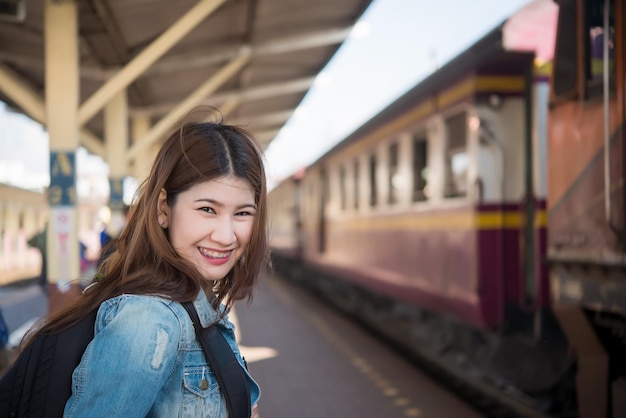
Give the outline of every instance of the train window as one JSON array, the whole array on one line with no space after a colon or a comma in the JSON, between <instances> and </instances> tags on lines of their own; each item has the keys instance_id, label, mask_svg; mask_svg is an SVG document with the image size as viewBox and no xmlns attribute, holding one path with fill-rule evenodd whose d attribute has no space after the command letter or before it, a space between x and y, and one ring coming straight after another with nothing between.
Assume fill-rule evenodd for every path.
<instances>
[{"instance_id":1,"label":"train window","mask_svg":"<svg viewBox=\"0 0 626 418\"><path fill-rule=\"evenodd\" d=\"M359 161L355 159L353 169L353 188L354 194L353 199L354 197L353 204L354 208L357 209L359 208L359 203L360 195L359 191L360 181L359 182L360 170Z\"/></svg>"},{"instance_id":2,"label":"train window","mask_svg":"<svg viewBox=\"0 0 626 418\"><path fill-rule=\"evenodd\" d=\"M375 154L372 154L369 159L369 178L370 188L369 203L370 207L375 207L377 204L377 186L376 182L377 174L377 159Z\"/></svg>"},{"instance_id":3,"label":"train window","mask_svg":"<svg viewBox=\"0 0 626 418\"><path fill-rule=\"evenodd\" d=\"M563 0L559 6L558 30L554 63L554 68L553 87L555 96L561 96L575 91L577 79L577 64L576 21L577 10L576 0Z\"/></svg>"},{"instance_id":4,"label":"train window","mask_svg":"<svg viewBox=\"0 0 626 418\"><path fill-rule=\"evenodd\" d=\"M604 73L604 49L607 47L609 80L614 80L614 41L615 35L614 18L614 1L610 0L591 0L587 2L585 12L585 33L589 35L586 38L585 71L587 86L587 97L598 96L602 94L602 89ZM607 27L605 29L605 17L608 17ZM608 16L605 12L608 5Z\"/></svg>"},{"instance_id":5,"label":"train window","mask_svg":"<svg viewBox=\"0 0 626 418\"><path fill-rule=\"evenodd\" d=\"M340 179L339 183L340 187L340 200L341 210L345 210L347 206L346 203L346 172L345 167L341 166L340 169L339 175Z\"/></svg>"},{"instance_id":6,"label":"train window","mask_svg":"<svg viewBox=\"0 0 626 418\"><path fill-rule=\"evenodd\" d=\"M466 113L462 112L445 120L447 136L447 146L445 156L446 178L445 197L458 197L465 196L467 191L467 171L468 167L467 138L467 130Z\"/></svg>"},{"instance_id":7,"label":"train window","mask_svg":"<svg viewBox=\"0 0 626 418\"><path fill-rule=\"evenodd\" d=\"M427 138L423 135L416 135L413 139L413 164L412 168L413 174L413 188L412 199L414 202L427 200L427 196L426 189L428 177L427 158L427 153L428 149L427 144Z\"/></svg>"},{"instance_id":8,"label":"train window","mask_svg":"<svg viewBox=\"0 0 626 418\"><path fill-rule=\"evenodd\" d=\"M398 165L398 143L394 143L389 146L388 163L388 204L394 204L398 202L398 196L400 183Z\"/></svg>"}]
</instances>

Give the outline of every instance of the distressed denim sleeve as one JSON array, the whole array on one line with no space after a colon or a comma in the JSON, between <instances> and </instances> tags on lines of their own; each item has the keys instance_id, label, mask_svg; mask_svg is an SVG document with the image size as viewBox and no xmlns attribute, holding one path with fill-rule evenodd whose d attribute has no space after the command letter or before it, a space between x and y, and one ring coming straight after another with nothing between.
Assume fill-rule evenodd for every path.
<instances>
[{"instance_id":1,"label":"distressed denim sleeve","mask_svg":"<svg viewBox=\"0 0 626 418\"><path fill-rule=\"evenodd\" d=\"M143 417L147 415L164 383L172 372L177 360L178 345L181 331L179 320L166 301L155 298L132 296L126 296L118 299L114 306L106 306L107 301L100 310L96 324L96 335L88 347L79 365L73 374L72 395L66 404L64 416L73 418L122 417L126 418Z\"/></svg>"}]
</instances>

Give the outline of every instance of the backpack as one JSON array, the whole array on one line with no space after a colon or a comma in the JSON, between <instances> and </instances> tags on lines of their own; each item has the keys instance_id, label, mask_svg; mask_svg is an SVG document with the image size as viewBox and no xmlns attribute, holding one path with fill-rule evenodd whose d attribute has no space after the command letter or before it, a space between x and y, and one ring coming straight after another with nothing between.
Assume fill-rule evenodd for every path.
<instances>
[{"instance_id":1,"label":"backpack","mask_svg":"<svg viewBox=\"0 0 626 418\"><path fill-rule=\"evenodd\" d=\"M71 394L72 373L78 365L87 346L94 336L94 326L97 313L97 308L76 324L60 333L49 335L38 333L34 340L24 350L15 362L0 379L0 418L41 417L51 418L62 417L66 403Z\"/></svg>"},{"instance_id":2,"label":"backpack","mask_svg":"<svg viewBox=\"0 0 626 418\"><path fill-rule=\"evenodd\" d=\"M59 333L48 335L39 332L30 344L24 350L15 362L0 379L0 418L62 418L65 406L71 395L72 375L74 370L80 363L83 353L94 336L94 328L98 309L95 309L78 323ZM192 303L186 301L183 305L191 317L199 341L227 402L229 416L236 418L250 418L250 398L247 378L229 345L216 327L201 328L197 313Z\"/></svg>"},{"instance_id":3,"label":"backpack","mask_svg":"<svg viewBox=\"0 0 626 418\"><path fill-rule=\"evenodd\" d=\"M9 341L9 330L2 313L2 309L0 309L0 349L4 348L7 345Z\"/></svg>"}]
</instances>

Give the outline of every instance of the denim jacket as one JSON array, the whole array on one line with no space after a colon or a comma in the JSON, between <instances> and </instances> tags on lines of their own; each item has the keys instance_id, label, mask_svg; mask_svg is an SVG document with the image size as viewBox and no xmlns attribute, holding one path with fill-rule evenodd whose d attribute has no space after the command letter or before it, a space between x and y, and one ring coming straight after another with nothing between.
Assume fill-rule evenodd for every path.
<instances>
[{"instance_id":1,"label":"denim jacket","mask_svg":"<svg viewBox=\"0 0 626 418\"><path fill-rule=\"evenodd\" d=\"M228 414L225 402L213 372L209 369L189 315L181 304L158 296L134 295L121 295L102 303L97 314L94 339L90 343L72 377L72 395L65 406L64 417L115 417L130 418L137 417L226 418ZM211 306L202 290L194 303L204 328L215 321L219 315ZM216 324L232 348L239 362L244 365L235 337L233 324L226 317ZM260 396L260 388L246 371L250 388L251 405L255 406Z\"/></svg>"}]
</instances>

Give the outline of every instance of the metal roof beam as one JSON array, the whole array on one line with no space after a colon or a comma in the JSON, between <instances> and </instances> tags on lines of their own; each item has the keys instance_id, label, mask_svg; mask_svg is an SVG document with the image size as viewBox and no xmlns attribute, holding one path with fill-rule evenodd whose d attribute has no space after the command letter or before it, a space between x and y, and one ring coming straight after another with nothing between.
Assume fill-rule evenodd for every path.
<instances>
[{"instance_id":1,"label":"metal roof beam","mask_svg":"<svg viewBox=\"0 0 626 418\"><path fill-rule=\"evenodd\" d=\"M223 63L239 55L242 48L249 48L245 46L240 45L209 55L200 55L196 53L184 54L165 58L147 69L143 74L155 75L164 74ZM274 40L252 47L255 54L260 55L275 53L280 50L284 52L343 42L351 28L340 28L319 32L315 32L305 35ZM95 65L85 64L80 66L80 77L100 81L106 81L114 77L122 69L118 67L108 67L102 68ZM31 68L43 68L44 62L40 56L28 56L4 51L0 51L0 61L9 62Z\"/></svg>"},{"instance_id":2,"label":"metal roof beam","mask_svg":"<svg viewBox=\"0 0 626 418\"><path fill-rule=\"evenodd\" d=\"M167 57L147 70L146 74L153 75L170 73L219 64L225 61L232 59L240 54L242 47L246 49L251 48L253 56L259 56L277 54L341 43L349 36L352 26L348 27L320 31L315 31L307 34L294 36L289 36L254 45L238 45L230 47L209 55L200 55L196 52Z\"/></svg>"},{"instance_id":3,"label":"metal roof beam","mask_svg":"<svg viewBox=\"0 0 626 418\"><path fill-rule=\"evenodd\" d=\"M90 131L81 127L80 134L81 145L85 147L90 153L97 155L105 159L105 149L104 145L103 140L98 137Z\"/></svg>"},{"instance_id":4,"label":"metal roof beam","mask_svg":"<svg viewBox=\"0 0 626 418\"><path fill-rule=\"evenodd\" d=\"M266 99L282 95L306 91L314 84L315 77L305 77L278 83L271 83L250 88L225 92L213 95L210 98L202 100L199 105L214 106L233 98L237 98L242 102ZM136 107L130 110L130 114L134 116L152 116L161 115L166 113L177 105L174 103L166 103L158 105L142 107Z\"/></svg>"},{"instance_id":5,"label":"metal roof beam","mask_svg":"<svg viewBox=\"0 0 626 418\"><path fill-rule=\"evenodd\" d=\"M43 98L35 91L19 76L6 66L0 64L0 89L19 106L28 116L42 125L46 127L46 117L45 104ZM86 129L80 129L81 143L87 150L93 154L100 156L104 156L104 147L101 140L95 135Z\"/></svg>"},{"instance_id":6,"label":"metal roof beam","mask_svg":"<svg viewBox=\"0 0 626 418\"><path fill-rule=\"evenodd\" d=\"M32 89L27 82L9 68L0 64L0 89L28 114L31 118L45 126L45 106L40 94Z\"/></svg>"},{"instance_id":7,"label":"metal roof beam","mask_svg":"<svg viewBox=\"0 0 626 418\"><path fill-rule=\"evenodd\" d=\"M117 93L126 88L185 36L226 0L201 0L187 12L177 21L118 72L80 106L78 113L78 121L81 126L87 122Z\"/></svg>"},{"instance_id":8,"label":"metal roof beam","mask_svg":"<svg viewBox=\"0 0 626 418\"><path fill-rule=\"evenodd\" d=\"M123 35L114 16L109 4L103 0L90 0L93 6L104 27L109 39L118 58L119 62L129 62L132 58L127 46ZM151 89L145 81L139 78L132 87L134 92L138 94L142 102L147 103L151 102L152 94Z\"/></svg>"},{"instance_id":9,"label":"metal roof beam","mask_svg":"<svg viewBox=\"0 0 626 418\"><path fill-rule=\"evenodd\" d=\"M0 51L0 61L13 64L33 70L38 71L45 67L45 65L43 57L23 54L18 54L6 51ZM80 68L80 77L97 81L105 81L112 77L116 71L112 69L105 70L93 65L82 65Z\"/></svg>"},{"instance_id":10,"label":"metal roof beam","mask_svg":"<svg viewBox=\"0 0 626 418\"><path fill-rule=\"evenodd\" d=\"M284 123L293 115L294 111L293 109L290 110L264 114L263 114L245 119L239 119L239 118L232 122L232 124L246 126L250 126L256 129L263 127L278 125Z\"/></svg>"},{"instance_id":11,"label":"metal roof beam","mask_svg":"<svg viewBox=\"0 0 626 418\"><path fill-rule=\"evenodd\" d=\"M184 100L154 125L146 135L133 144L128 153L128 158L132 159L136 158L138 153L153 144L170 131L175 124L186 114L198 105L206 96L211 94L221 86L226 81L231 77L238 72L249 62L250 54L243 54L227 64L195 90Z\"/></svg>"},{"instance_id":12,"label":"metal roof beam","mask_svg":"<svg viewBox=\"0 0 626 418\"><path fill-rule=\"evenodd\" d=\"M240 105L241 101L238 97L234 97L227 100L220 105L219 110L224 117L228 117L226 116L231 113Z\"/></svg>"},{"instance_id":13,"label":"metal roof beam","mask_svg":"<svg viewBox=\"0 0 626 418\"><path fill-rule=\"evenodd\" d=\"M275 40L261 44L252 46L254 55L264 55L277 54L318 47L342 43L351 34L352 26L350 27L313 32L305 35L295 36L289 36L283 39Z\"/></svg>"},{"instance_id":14,"label":"metal roof beam","mask_svg":"<svg viewBox=\"0 0 626 418\"><path fill-rule=\"evenodd\" d=\"M247 101L261 100L282 95L300 92L308 90L313 84L315 80L315 77L305 77L297 79L278 83L273 83L250 88L244 90L236 94L241 97L242 100ZM221 98L221 95L214 95L212 98L216 99Z\"/></svg>"}]
</instances>

